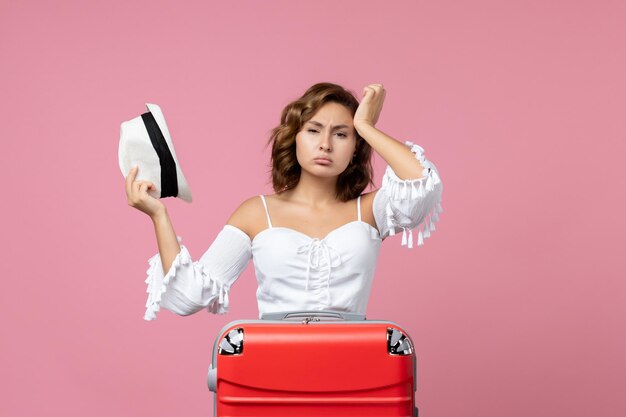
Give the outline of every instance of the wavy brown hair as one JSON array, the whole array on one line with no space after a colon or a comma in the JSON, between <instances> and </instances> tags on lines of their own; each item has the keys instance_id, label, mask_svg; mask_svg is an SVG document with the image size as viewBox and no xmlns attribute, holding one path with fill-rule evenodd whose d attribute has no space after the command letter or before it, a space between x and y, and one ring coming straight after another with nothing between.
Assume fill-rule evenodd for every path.
<instances>
[{"instance_id":1,"label":"wavy brown hair","mask_svg":"<svg viewBox=\"0 0 626 417\"><path fill-rule=\"evenodd\" d=\"M312 86L298 99L288 104L282 111L280 124L273 129L268 143L272 145L271 160L271 177L274 191L278 193L294 188L298 184L301 174L301 167L297 160L296 153L296 135L324 104L331 102L341 104L348 108L353 117L359 104L354 94L340 85L326 82L322 82ZM352 161L344 171L339 175L336 185L336 197L341 201L347 201L358 197L369 184L373 185L373 170L371 160L372 148L355 130L356 140L355 155Z\"/></svg>"}]
</instances>

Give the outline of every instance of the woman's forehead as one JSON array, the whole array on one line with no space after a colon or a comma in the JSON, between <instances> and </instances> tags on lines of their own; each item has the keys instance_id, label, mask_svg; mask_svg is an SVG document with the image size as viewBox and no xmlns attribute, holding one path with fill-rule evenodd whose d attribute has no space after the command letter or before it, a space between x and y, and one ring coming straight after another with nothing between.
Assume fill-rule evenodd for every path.
<instances>
[{"instance_id":1,"label":"woman's forehead","mask_svg":"<svg viewBox=\"0 0 626 417\"><path fill-rule=\"evenodd\" d=\"M350 110L345 106L334 102L330 102L323 105L312 117L308 122L313 124L320 125L323 127L330 123L331 127L334 126L342 125L350 127L353 125L353 119Z\"/></svg>"}]
</instances>

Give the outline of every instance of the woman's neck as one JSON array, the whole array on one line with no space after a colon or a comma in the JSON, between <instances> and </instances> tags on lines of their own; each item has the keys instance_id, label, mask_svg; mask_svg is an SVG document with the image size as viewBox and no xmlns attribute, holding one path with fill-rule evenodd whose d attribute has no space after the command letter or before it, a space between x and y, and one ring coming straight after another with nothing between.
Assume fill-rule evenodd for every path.
<instances>
[{"instance_id":1,"label":"woman's neck","mask_svg":"<svg viewBox=\"0 0 626 417\"><path fill-rule=\"evenodd\" d=\"M321 177L313 176L304 171L303 171L297 185L291 190L290 189L289 198L291 199L310 206L316 206L336 203L338 201L336 197L336 187L337 177Z\"/></svg>"}]
</instances>

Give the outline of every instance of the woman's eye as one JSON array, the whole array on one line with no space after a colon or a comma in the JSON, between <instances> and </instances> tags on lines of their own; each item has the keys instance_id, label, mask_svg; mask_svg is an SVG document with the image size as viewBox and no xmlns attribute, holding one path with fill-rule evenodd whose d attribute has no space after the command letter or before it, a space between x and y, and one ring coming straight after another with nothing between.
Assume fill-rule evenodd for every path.
<instances>
[{"instance_id":1,"label":"woman's eye","mask_svg":"<svg viewBox=\"0 0 626 417\"><path fill-rule=\"evenodd\" d=\"M338 135L345 138L346 137L348 136L344 133L340 132L339 131Z\"/></svg>"},{"instance_id":2,"label":"woman's eye","mask_svg":"<svg viewBox=\"0 0 626 417\"><path fill-rule=\"evenodd\" d=\"M313 129L308 129L308 132L312 132L317 133L317 130Z\"/></svg>"}]
</instances>

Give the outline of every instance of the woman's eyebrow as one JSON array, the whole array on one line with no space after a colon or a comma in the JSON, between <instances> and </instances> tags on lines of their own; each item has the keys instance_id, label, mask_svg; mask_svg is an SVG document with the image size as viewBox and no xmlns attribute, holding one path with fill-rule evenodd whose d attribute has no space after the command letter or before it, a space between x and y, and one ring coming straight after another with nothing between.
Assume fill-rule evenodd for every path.
<instances>
[{"instance_id":1,"label":"woman's eyebrow","mask_svg":"<svg viewBox=\"0 0 626 417\"><path fill-rule=\"evenodd\" d=\"M343 128L350 128L350 126L344 124L333 126L331 130L335 130ZM319 127L323 127L325 126L321 123L316 121L310 121L306 122L315 125Z\"/></svg>"}]
</instances>

